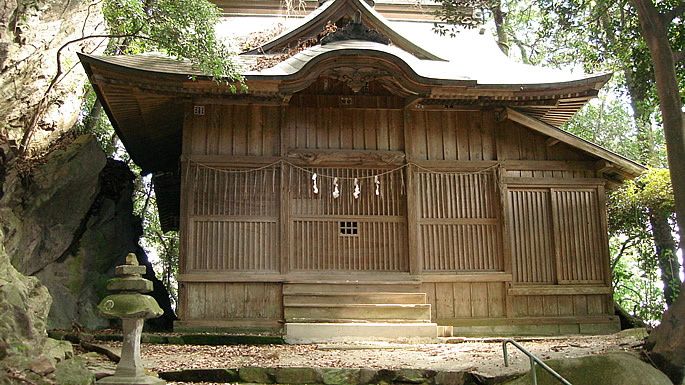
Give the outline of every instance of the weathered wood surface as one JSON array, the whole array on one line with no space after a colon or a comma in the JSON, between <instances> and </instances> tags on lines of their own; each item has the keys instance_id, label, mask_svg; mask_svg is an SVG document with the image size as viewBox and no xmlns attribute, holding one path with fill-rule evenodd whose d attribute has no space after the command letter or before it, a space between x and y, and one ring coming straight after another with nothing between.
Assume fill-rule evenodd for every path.
<instances>
[{"instance_id":1,"label":"weathered wood surface","mask_svg":"<svg viewBox=\"0 0 685 385\"><path fill-rule=\"evenodd\" d=\"M337 81L318 81L291 100L289 106L232 105L228 104L206 105L205 116L192 115L192 106L186 106L181 241L182 300L179 307L183 320L223 319L227 320L282 319L280 284L299 277L318 277L321 281L361 275L377 280L400 273L420 280L434 320L462 320L590 317L611 314L604 201L604 179L596 177L603 166L590 156L559 142L549 145L548 136L501 117L493 109L451 110L405 108L405 102L373 83L367 96L352 93ZM360 198L353 198L354 178L359 178ZM339 198L333 199L333 177L338 177ZM257 171L237 172L268 165L281 159L288 160ZM266 304L264 309L250 311L245 303ZM313 192L312 173L317 172L318 195ZM373 176L380 174L379 196ZM341 105L343 96L350 104ZM406 163L414 165L395 170Z\"/></svg>"}]
</instances>

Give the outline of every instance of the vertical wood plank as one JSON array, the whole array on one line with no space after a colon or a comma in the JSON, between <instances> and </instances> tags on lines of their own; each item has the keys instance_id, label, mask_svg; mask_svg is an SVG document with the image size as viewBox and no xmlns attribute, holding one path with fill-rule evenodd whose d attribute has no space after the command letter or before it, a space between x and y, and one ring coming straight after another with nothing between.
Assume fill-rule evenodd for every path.
<instances>
[{"instance_id":1,"label":"vertical wood plank","mask_svg":"<svg viewBox=\"0 0 685 385\"><path fill-rule=\"evenodd\" d=\"M512 296L511 299L513 300L512 303L514 317L525 317L529 316L528 305L528 301L526 296Z\"/></svg>"},{"instance_id":2,"label":"vertical wood plank","mask_svg":"<svg viewBox=\"0 0 685 385\"><path fill-rule=\"evenodd\" d=\"M588 313L588 307L587 296L583 295L574 295L573 298L573 303L574 315L578 316L587 315Z\"/></svg>"},{"instance_id":3,"label":"vertical wood plank","mask_svg":"<svg viewBox=\"0 0 685 385\"><path fill-rule=\"evenodd\" d=\"M495 119L494 111L490 110L484 110L482 117L482 152L483 160L498 160L497 155L496 147L497 135L494 133L497 132L497 123Z\"/></svg>"},{"instance_id":4,"label":"vertical wood plank","mask_svg":"<svg viewBox=\"0 0 685 385\"><path fill-rule=\"evenodd\" d=\"M483 160L483 146L482 113L479 111L470 113L469 126L470 130L469 133L469 152L470 154L469 159L474 160Z\"/></svg>"},{"instance_id":5,"label":"vertical wood plank","mask_svg":"<svg viewBox=\"0 0 685 385\"><path fill-rule=\"evenodd\" d=\"M457 131L457 160L469 160L469 132L470 121L468 112L461 111L457 113L456 129Z\"/></svg>"},{"instance_id":6,"label":"vertical wood plank","mask_svg":"<svg viewBox=\"0 0 685 385\"><path fill-rule=\"evenodd\" d=\"M425 127L426 131L427 153L427 158L430 160L444 160L443 148L442 125L441 121L444 117L444 113L439 111L427 111L426 113Z\"/></svg>"},{"instance_id":7,"label":"vertical wood plank","mask_svg":"<svg viewBox=\"0 0 685 385\"><path fill-rule=\"evenodd\" d=\"M454 316L454 303L452 283L447 282L443 283L436 283L435 286L436 310L436 318L442 319L453 318Z\"/></svg>"},{"instance_id":8,"label":"vertical wood plank","mask_svg":"<svg viewBox=\"0 0 685 385\"><path fill-rule=\"evenodd\" d=\"M557 296L547 295L549 296L543 296L543 312L544 316L554 317L559 316L559 304Z\"/></svg>"},{"instance_id":9,"label":"vertical wood plank","mask_svg":"<svg viewBox=\"0 0 685 385\"><path fill-rule=\"evenodd\" d=\"M489 317L503 317L505 314L505 294L504 287L503 283L499 282L487 282L488 306L488 313Z\"/></svg>"},{"instance_id":10,"label":"vertical wood plank","mask_svg":"<svg viewBox=\"0 0 685 385\"><path fill-rule=\"evenodd\" d=\"M471 284L471 298L473 317L476 318L483 318L488 317L488 312L487 283L485 282L475 282Z\"/></svg>"},{"instance_id":11,"label":"vertical wood plank","mask_svg":"<svg viewBox=\"0 0 685 385\"><path fill-rule=\"evenodd\" d=\"M457 149L456 126L456 113L452 111L441 114L442 118L443 148L444 160L457 160Z\"/></svg>"},{"instance_id":12,"label":"vertical wood plank","mask_svg":"<svg viewBox=\"0 0 685 385\"><path fill-rule=\"evenodd\" d=\"M544 315L543 300L543 296L527 296L528 300L528 316L535 317L540 317Z\"/></svg>"},{"instance_id":13,"label":"vertical wood plank","mask_svg":"<svg viewBox=\"0 0 685 385\"><path fill-rule=\"evenodd\" d=\"M463 282L456 282L452 284L453 288L454 308L454 313L455 318L472 318L473 314L471 304L472 299L471 294L471 284Z\"/></svg>"},{"instance_id":14,"label":"vertical wood plank","mask_svg":"<svg viewBox=\"0 0 685 385\"><path fill-rule=\"evenodd\" d=\"M423 283L422 288L426 295L426 302L431 304L431 319L437 319L437 305L436 296L435 283Z\"/></svg>"}]
</instances>

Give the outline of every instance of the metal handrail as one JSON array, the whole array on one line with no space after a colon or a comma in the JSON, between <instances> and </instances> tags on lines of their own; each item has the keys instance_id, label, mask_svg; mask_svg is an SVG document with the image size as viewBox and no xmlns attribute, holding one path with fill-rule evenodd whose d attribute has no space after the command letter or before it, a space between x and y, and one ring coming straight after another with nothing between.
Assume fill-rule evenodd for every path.
<instances>
[{"instance_id":1,"label":"metal handrail","mask_svg":"<svg viewBox=\"0 0 685 385\"><path fill-rule=\"evenodd\" d=\"M531 370L531 374L533 385L537 385L537 381L535 369L535 365L536 363L558 380L565 385L573 385L565 379L551 368L544 363L535 356L513 340L508 339L503 342L503 350L505 366L508 367L509 363L507 348L507 343L511 343L530 358Z\"/></svg>"}]
</instances>

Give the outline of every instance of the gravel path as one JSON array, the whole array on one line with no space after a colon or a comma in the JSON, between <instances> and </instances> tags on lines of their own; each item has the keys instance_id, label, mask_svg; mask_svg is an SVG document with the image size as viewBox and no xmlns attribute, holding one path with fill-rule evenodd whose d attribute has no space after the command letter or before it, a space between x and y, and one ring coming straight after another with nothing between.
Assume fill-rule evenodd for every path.
<instances>
[{"instance_id":1,"label":"gravel path","mask_svg":"<svg viewBox=\"0 0 685 385\"><path fill-rule=\"evenodd\" d=\"M454 339L449 343L413 345L388 343L291 345L252 345L216 346L143 344L142 355L147 369L156 372L195 368L237 368L245 366L285 367L385 368L389 369L408 368L457 371L466 370L476 372L491 377L529 370L529 359L510 345L511 366L504 367L501 339ZM528 339L519 339L524 347L542 359L566 358L621 351L639 351L643 341L642 337L632 331L605 336L581 336ZM111 342L105 345L114 348L119 348L121 343Z\"/></svg>"}]
</instances>

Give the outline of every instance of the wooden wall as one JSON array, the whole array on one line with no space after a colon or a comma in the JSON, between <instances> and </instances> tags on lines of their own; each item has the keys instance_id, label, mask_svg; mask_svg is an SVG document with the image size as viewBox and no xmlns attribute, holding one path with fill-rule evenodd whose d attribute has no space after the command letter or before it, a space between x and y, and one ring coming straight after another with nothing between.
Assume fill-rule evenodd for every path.
<instances>
[{"instance_id":1,"label":"wooden wall","mask_svg":"<svg viewBox=\"0 0 685 385\"><path fill-rule=\"evenodd\" d=\"M179 308L179 318L185 321L202 320L249 320L266 319L277 321L282 319L282 299L281 284L275 283L250 282L246 283L203 282L184 283L180 288L179 297L181 302Z\"/></svg>"},{"instance_id":2,"label":"wooden wall","mask_svg":"<svg viewBox=\"0 0 685 385\"><path fill-rule=\"evenodd\" d=\"M250 105L207 105L204 116L193 115L189 105L184 136L182 253L182 306L185 318L282 319L280 284L292 274L353 273L369 272L413 275L422 280L434 320L457 325L460 320L555 317L581 317L611 314L603 180L596 178L595 158L499 116L495 110L439 110L417 107L403 109L402 100L379 90L377 84L371 86L371 95L355 95L342 85L319 81L301 94L294 96L287 107ZM280 158L289 161L252 172L239 172L272 163ZM361 197L353 199L354 177L360 180ZM267 303L266 309L250 309L242 303L261 302ZM333 199L333 177L338 177L339 198ZM317 173L318 194L313 193L311 173ZM372 176L381 173L379 195ZM397 170L406 161L414 165ZM353 225L356 233L344 233ZM382 153L394 157L369 156Z\"/></svg>"}]
</instances>

